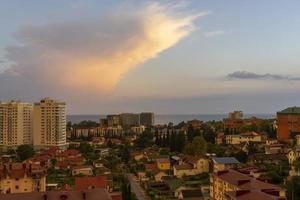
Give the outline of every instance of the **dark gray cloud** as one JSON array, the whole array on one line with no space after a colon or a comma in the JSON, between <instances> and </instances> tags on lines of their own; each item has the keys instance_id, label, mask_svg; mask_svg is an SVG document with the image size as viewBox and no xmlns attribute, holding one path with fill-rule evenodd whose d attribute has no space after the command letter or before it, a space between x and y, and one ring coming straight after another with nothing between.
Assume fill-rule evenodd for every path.
<instances>
[{"instance_id":1,"label":"dark gray cloud","mask_svg":"<svg viewBox=\"0 0 300 200\"><path fill-rule=\"evenodd\" d=\"M279 80L296 81L300 81L300 77L295 77L283 75L273 74L268 73L264 74L260 74L252 72L242 71L238 71L231 73L227 75L227 78L232 79L252 80Z\"/></svg>"}]
</instances>

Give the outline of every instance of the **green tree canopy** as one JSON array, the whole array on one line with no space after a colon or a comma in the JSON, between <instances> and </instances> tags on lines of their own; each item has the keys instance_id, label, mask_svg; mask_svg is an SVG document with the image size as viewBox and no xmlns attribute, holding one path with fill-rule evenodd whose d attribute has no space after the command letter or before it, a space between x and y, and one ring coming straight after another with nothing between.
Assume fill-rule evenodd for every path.
<instances>
[{"instance_id":1,"label":"green tree canopy","mask_svg":"<svg viewBox=\"0 0 300 200\"><path fill-rule=\"evenodd\" d=\"M19 157L19 160L22 161L23 161L33 156L34 154L34 150L32 145L30 145L24 144L26 145L21 145L17 147L16 151Z\"/></svg>"},{"instance_id":2,"label":"green tree canopy","mask_svg":"<svg viewBox=\"0 0 300 200\"><path fill-rule=\"evenodd\" d=\"M189 143L185 146L184 151L187 154L197 156L204 156L207 151L207 143L204 138L200 136L196 136L193 140L192 143Z\"/></svg>"}]
</instances>

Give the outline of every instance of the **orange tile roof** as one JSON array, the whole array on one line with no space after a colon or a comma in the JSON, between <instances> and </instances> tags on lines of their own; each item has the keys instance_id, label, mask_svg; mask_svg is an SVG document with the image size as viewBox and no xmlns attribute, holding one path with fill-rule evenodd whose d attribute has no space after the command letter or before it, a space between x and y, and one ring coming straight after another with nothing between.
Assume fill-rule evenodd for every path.
<instances>
[{"instance_id":1,"label":"orange tile roof","mask_svg":"<svg viewBox=\"0 0 300 200\"><path fill-rule=\"evenodd\" d=\"M106 189L108 186L107 176L97 176L95 177L76 177L75 180L75 189L78 190L86 189L97 188L102 188Z\"/></svg>"}]
</instances>

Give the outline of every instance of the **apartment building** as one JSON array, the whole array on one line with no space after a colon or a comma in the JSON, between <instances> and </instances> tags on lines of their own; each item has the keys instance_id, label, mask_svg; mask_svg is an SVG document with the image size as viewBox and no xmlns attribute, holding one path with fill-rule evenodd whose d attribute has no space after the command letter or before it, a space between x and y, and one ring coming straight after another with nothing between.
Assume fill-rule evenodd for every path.
<instances>
[{"instance_id":1,"label":"apartment building","mask_svg":"<svg viewBox=\"0 0 300 200\"><path fill-rule=\"evenodd\" d=\"M120 117L120 122L122 127L141 126L140 125L140 116L139 114L131 113L123 113L119 115Z\"/></svg>"},{"instance_id":2,"label":"apartment building","mask_svg":"<svg viewBox=\"0 0 300 200\"><path fill-rule=\"evenodd\" d=\"M32 134L32 104L20 102L21 101L11 101L9 102L0 102L0 146L5 149L10 148L15 148L19 145L26 144L32 144L31 132Z\"/></svg>"},{"instance_id":3,"label":"apartment building","mask_svg":"<svg viewBox=\"0 0 300 200\"><path fill-rule=\"evenodd\" d=\"M36 148L40 148L56 146L62 148L66 147L66 106L65 102L61 102L48 98L43 98L39 103L35 103L33 107L33 113L34 117L33 124L33 144Z\"/></svg>"},{"instance_id":4,"label":"apartment building","mask_svg":"<svg viewBox=\"0 0 300 200\"><path fill-rule=\"evenodd\" d=\"M216 200L227 200L250 199L262 199L266 200L271 199L276 199L280 200L285 199L286 195L284 189L278 186L262 181L239 172L234 170L227 170L223 171L219 171L210 175L210 193L211 199Z\"/></svg>"},{"instance_id":5,"label":"apartment building","mask_svg":"<svg viewBox=\"0 0 300 200\"><path fill-rule=\"evenodd\" d=\"M140 116L140 124L148 128L154 126L154 113L148 112L143 112L145 113L141 113Z\"/></svg>"},{"instance_id":6,"label":"apartment building","mask_svg":"<svg viewBox=\"0 0 300 200\"><path fill-rule=\"evenodd\" d=\"M300 134L300 107L290 107L278 112L277 113L277 136L278 140L283 141L288 141L293 138L298 134Z\"/></svg>"}]
</instances>

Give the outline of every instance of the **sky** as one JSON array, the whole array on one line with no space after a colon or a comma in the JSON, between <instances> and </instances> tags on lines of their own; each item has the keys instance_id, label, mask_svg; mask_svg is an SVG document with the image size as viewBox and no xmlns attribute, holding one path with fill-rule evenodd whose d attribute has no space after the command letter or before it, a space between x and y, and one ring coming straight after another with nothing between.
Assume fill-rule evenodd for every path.
<instances>
[{"instance_id":1,"label":"sky","mask_svg":"<svg viewBox=\"0 0 300 200\"><path fill-rule=\"evenodd\" d=\"M51 97L59 100L66 101L68 114L100 114L150 111L160 114L219 114L241 109L246 113L274 113L287 107L300 105L300 38L300 2L296 0L253 0L249 1L233 0L77 0L28 0L24 1L14 0L1 0L0 8L0 100L21 100L27 102L36 102L43 97Z\"/></svg>"}]
</instances>

